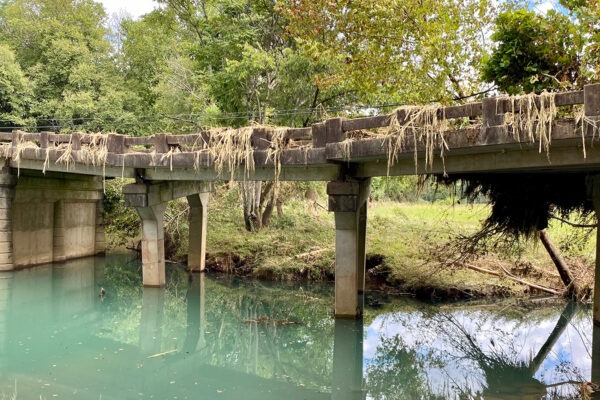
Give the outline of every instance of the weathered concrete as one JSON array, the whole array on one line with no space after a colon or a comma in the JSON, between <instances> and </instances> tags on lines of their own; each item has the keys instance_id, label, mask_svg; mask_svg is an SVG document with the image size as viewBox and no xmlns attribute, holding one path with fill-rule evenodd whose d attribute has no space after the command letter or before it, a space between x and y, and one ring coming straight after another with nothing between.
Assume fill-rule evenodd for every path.
<instances>
[{"instance_id":1,"label":"weathered concrete","mask_svg":"<svg viewBox=\"0 0 600 400\"><path fill-rule=\"evenodd\" d=\"M210 190L210 185L206 185L203 192L187 196L188 203L190 207L189 220L189 235L188 258L188 270L203 272L205 268L206 240L208 215L208 205Z\"/></svg>"},{"instance_id":2,"label":"weathered concrete","mask_svg":"<svg viewBox=\"0 0 600 400\"><path fill-rule=\"evenodd\" d=\"M367 205L371 180L366 179L361 181L340 181L330 182L327 189L329 196L329 210L335 213L336 242L335 285L335 317L353 318L362 314L362 296L359 295L364 291L365 277L366 235Z\"/></svg>"},{"instance_id":3,"label":"weathered concrete","mask_svg":"<svg viewBox=\"0 0 600 400\"><path fill-rule=\"evenodd\" d=\"M11 227L8 231L0 233L0 237L5 239L4 244L0 244L0 248L8 248L9 240L12 247L12 259L3 265L5 269L21 268L44 263L59 262L74 258L95 255L96 237L103 243L103 226L97 226L96 215L102 212L102 184L99 178L87 176L55 174L50 173L46 176L32 171L22 171L19 177L12 171L16 183L13 192L14 200L0 200L3 205L11 205L11 217L9 222L4 223L5 228Z\"/></svg>"},{"instance_id":4,"label":"weathered concrete","mask_svg":"<svg viewBox=\"0 0 600 400\"><path fill-rule=\"evenodd\" d=\"M95 229L95 247L94 251L96 255L104 254L106 249L105 242L104 217L104 211L103 200L99 200L101 201L96 202Z\"/></svg>"},{"instance_id":5,"label":"weathered concrete","mask_svg":"<svg viewBox=\"0 0 600 400\"><path fill-rule=\"evenodd\" d=\"M198 193L207 193L207 184L202 182L147 182L124 185L125 205L135 208L142 221L142 248L143 282L144 286L153 287L160 287L165 285L164 229L163 225L164 215L169 201L182 197L193 196Z\"/></svg>"},{"instance_id":6,"label":"weathered concrete","mask_svg":"<svg viewBox=\"0 0 600 400\"><path fill-rule=\"evenodd\" d=\"M13 202L15 194L15 188L17 181L16 176L13 175L9 168L4 167L0 172L0 271L12 270L14 257L13 252L13 232L12 228L13 206Z\"/></svg>"},{"instance_id":7,"label":"weathered concrete","mask_svg":"<svg viewBox=\"0 0 600 400\"><path fill-rule=\"evenodd\" d=\"M96 254L95 242L96 226L96 202L82 202L72 203L65 200L60 200L55 203L54 210L54 247L53 262L60 262L70 259Z\"/></svg>"},{"instance_id":8,"label":"weathered concrete","mask_svg":"<svg viewBox=\"0 0 600 400\"><path fill-rule=\"evenodd\" d=\"M141 242L142 252L143 276L143 285L149 287L162 287L166 284L165 275L164 232L163 224L165 211L168 203L164 202L152 206L144 207L136 207L136 211L142 220L142 238Z\"/></svg>"},{"instance_id":9,"label":"weathered concrete","mask_svg":"<svg viewBox=\"0 0 600 400\"><path fill-rule=\"evenodd\" d=\"M55 207L53 202L37 202L35 203L15 203L13 215L13 232L14 254L15 256L13 268L25 267L40 264L53 262L54 247L54 211Z\"/></svg>"}]
</instances>

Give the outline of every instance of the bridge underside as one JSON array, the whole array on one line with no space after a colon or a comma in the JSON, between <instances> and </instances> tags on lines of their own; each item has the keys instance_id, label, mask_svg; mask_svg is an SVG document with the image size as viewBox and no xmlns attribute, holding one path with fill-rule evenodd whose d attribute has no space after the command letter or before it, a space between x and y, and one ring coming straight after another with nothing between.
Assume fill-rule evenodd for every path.
<instances>
[{"instance_id":1,"label":"bridge underside","mask_svg":"<svg viewBox=\"0 0 600 400\"><path fill-rule=\"evenodd\" d=\"M142 221L142 252L145 286L165 285L165 269L163 218L168 202L186 196L190 206L190 242L189 265L192 270L204 271L207 206L212 182L217 180L252 181L328 181L329 210L335 213L336 245L336 316L353 317L361 312L360 294L364 287L367 205L372 177L423 174L455 174L463 177L468 174L575 173L595 177L600 175L600 146L596 142L600 135L600 84L586 86L583 91L557 94L553 100L558 107L584 104L583 115L577 118L533 122L527 134L504 120L506 115L518 113L535 102L543 108L544 97L524 103L504 98L488 98L479 103L443 108L442 115L446 118L481 122L467 128L424 135L411 125L405 135L391 136L372 129L390 128L391 122L409 119L408 110L396 110L393 114L349 120L336 118L301 129L288 129L282 137L292 143L289 147L277 149L279 134L264 127L252 128L249 143L237 136L225 138L243 146L244 157L231 155L231 150L207 145L220 134L205 132L194 135L155 135L151 137L130 137L114 134L100 135L104 145L97 146L98 135L63 135L47 133L0 133L0 140L13 140L2 145L0 153L7 166L1 179L2 224L0 269L92 254L103 249L100 208L102 178L116 177L133 178L137 183L124 186L125 203L136 209ZM600 212L600 178L587 179L590 198ZM64 190L47 189L43 184L49 177L66 186ZM594 318L600 325L600 296L596 296ZM28 210L35 210L40 218L28 218ZM361 139L352 139L356 132L366 135ZM39 184L42 197L33 189ZM18 180L14 175L19 169L22 175ZM597 263L597 277L600 273L600 259ZM24 243L38 243L33 248ZM546 134L537 130L541 125Z\"/></svg>"}]
</instances>

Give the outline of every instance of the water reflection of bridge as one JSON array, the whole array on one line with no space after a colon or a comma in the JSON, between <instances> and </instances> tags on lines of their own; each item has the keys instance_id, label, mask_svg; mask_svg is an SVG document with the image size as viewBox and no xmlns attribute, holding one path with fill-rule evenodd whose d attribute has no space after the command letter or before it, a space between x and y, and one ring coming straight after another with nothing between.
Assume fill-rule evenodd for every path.
<instances>
[{"instance_id":1,"label":"water reflection of bridge","mask_svg":"<svg viewBox=\"0 0 600 400\"><path fill-rule=\"evenodd\" d=\"M103 258L96 258L94 265L87 259L73 261L63 266L51 266L2 274L0 285L0 376L11 376L18 384L19 397L37 398L47 385L45 399L56 393L67 398L79 392L83 397L108 399L145 398L150 394L163 393L166 386L170 398L213 397L228 399L331 399L329 393L285 380L261 377L258 373L261 366L258 346L255 340L252 349L256 367L245 372L210 364L212 354L206 339L204 273L196 277L187 290L185 339L171 353L164 343L170 341L164 319L169 310L164 289L144 288L142 292L139 327L134 328L137 332L119 339L110 334L111 325L120 322L107 319L102 310L104 305L97 295L99 286L105 285ZM347 376L340 376L341 381L333 383L341 387L348 387ZM25 287L19 280L32 284L28 290L13 290L14 286ZM81 336L81 326L97 334ZM2 392L9 392L11 388L3 381ZM349 346L355 346L354 339L346 337ZM33 318L45 314L47 319ZM193 374L193 383L188 380Z\"/></svg>"},{"instance_id":2,"label":"water reflection of bridge","mask_svg":"<svg viewBox=\"0 0 600 400\"><path fill-rule=\"evenodd\" d=\"M229 352L214 343L223 340L220 332L208 332L207 301L205 291L206 277L198 274L186 290L184 312L181 319L183 336L170 346L169 313L173 313L172 300L164 290L135 287L140 309L131 304L134 315L130 325L117 331L111 328L118 320L104 310L112 304L103 303L97 296L99 285L105 285L103 258L95 258L95 264L85 259L64 265L4 274L0 282L0 369L2 376L10 376L19 382L19 393L28 398L37 398L44 385L50 384L48 393L71 394L79 390L84 397L121 398L140 398L139 394L162 393L167 389L170 397L184 398L191 393L205 395L211 398L218 393L220 398L365 399L363 371L363 320L333 320L333 345L326 359L331 369L325 373L325 386L305 384L281 375L267 377L263 372L266 358L277 359L279 348L268 354L259 346L258 339L263 332L260 322L248 322L245 340L249 361L244 371L210 362L217 356L245 358L242 354ZM464 352L477 362L486 375L487 387L481 395L485 398L509 398L516 385L522 385L519 396L529 393L533 399L545 395L547 387L533 377L567 327L577 308L570 303L565 307L552 330L529 364L514 368L519 378L508 385L502 381L494 381L496 369L502 367L474 344L470 343L467 336L461 338L465 345ZM597 379L599 373L597 340L595 340L592 378ZM447 320L447 327L458 322ZM240 318L247 318L239 308ZM166 352L163 356L148 357ZM80 332L94 332L84 336ZM599 337L595 328L594 339Z\"/></svg>"}]
</instances>

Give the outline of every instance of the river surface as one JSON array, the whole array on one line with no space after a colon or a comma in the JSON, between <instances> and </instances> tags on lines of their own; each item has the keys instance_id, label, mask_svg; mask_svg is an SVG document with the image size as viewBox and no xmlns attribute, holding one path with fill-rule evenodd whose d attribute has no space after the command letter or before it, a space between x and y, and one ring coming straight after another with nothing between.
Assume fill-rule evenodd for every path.
<instances>
[{"instance_id":1,"label":"river surface","mask_svg":"<svg viewBox=\"0 0 600 400\"><path fill-rule=\"evenodd\" d=\"M590 380L592 329L590 309L567 304L533 307L518 306L514 301L433 305L406 298L386 298L374 293L367 294L364 321L333 320L333 286L310 284L281 284L221 276L195 274L191 283L183 267L167 266L167 289L142 289L140 263L128 255L110 255L0 274L0 398L35 399L287 399L505 399L578 398L578 382ZM98 295L102 287L107 291L103 299Z\"/></svg>"}]
</instances>

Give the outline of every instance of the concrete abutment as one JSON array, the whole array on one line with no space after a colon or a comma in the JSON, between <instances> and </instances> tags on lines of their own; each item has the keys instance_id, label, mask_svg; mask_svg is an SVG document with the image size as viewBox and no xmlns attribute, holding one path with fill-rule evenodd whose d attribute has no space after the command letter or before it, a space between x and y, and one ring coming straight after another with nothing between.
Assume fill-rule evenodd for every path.
<instances>
[{"instance_id":1,"label":"concrete abutment","mask_svg":"<svg viewBox=\"0 0 600 400\"><path fill-rule=\"evenodd\" d=\"M103 213L103 194L101 178L74 174L52 173L43 174L35 171L23 171L19 174L11 168L5 167L0 172L0 270L7 271L46 263L63 261L97 254L96 241L104 242L104 226L98 222L97 215Z\"/></svg>"}]
</instances>

